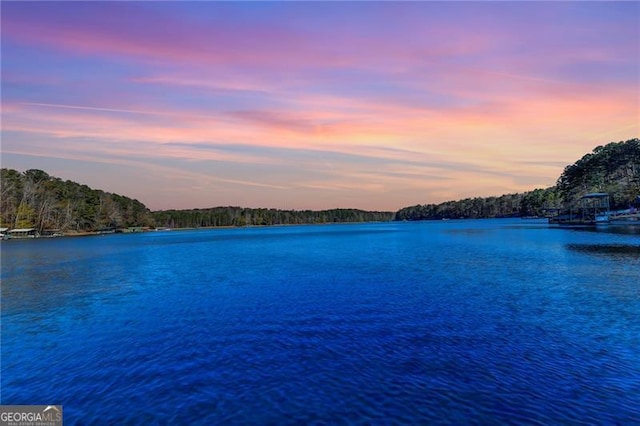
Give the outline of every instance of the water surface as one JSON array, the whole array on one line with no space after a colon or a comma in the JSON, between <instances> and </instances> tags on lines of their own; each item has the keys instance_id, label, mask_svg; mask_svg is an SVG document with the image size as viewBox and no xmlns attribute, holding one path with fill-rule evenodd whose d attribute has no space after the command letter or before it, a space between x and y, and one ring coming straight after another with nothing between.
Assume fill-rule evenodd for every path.
<instances>
[{"instance_id":1,"label":"water surface","mask_svg":"<svg viewBox=\"0 0 640 426\"><path fill-rule=\"evenodd\" d=\"M640 420L640 233L637 228L555 229L542 222L515 219L226 229L2 242L2 330L1 403L6 404L64 404L65 423L145 424L154 423L203 424L325 423L476 424L515 423L626 424Z\"/></svg>"}]
</instances>

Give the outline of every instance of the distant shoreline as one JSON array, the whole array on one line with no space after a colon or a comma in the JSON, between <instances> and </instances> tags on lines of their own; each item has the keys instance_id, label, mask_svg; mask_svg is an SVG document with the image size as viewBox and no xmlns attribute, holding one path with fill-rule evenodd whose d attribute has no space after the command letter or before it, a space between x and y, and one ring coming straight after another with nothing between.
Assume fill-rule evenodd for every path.
<instances>
[{"instance_id":1,"label":"distant shoreline","mask_svg":"<svg viewBox=\"0 0 640 426\"><path fill-rule=\"evenodd\" d=\"M194 231L203 230L243 229L250 228L265 228L282 227L305 226L340 225L376 223L390 223L395 221L391 220L389 221L371 221L349 222L333 222L311 223L287 224L244 225L235 226L231 225L192 227L160 228L151 228L133 232L121 232L81 231L71 231L61 232L63 235L40 235L36 237L19 237L0 239L0 241L19 240L44 240L69 237L73 238L82 237L94 237L112 235L124 235L172 232Z\"/></svg>"}]
</instances>

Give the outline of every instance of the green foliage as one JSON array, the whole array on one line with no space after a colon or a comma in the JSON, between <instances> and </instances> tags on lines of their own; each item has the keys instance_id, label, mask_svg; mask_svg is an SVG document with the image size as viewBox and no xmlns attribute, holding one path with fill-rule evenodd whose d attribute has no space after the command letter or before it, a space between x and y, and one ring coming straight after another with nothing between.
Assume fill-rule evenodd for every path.
<instances>
[{"instance_id":1,"label":"green foliage","mask_svg":"<svg viewBox=\"0 0 640 426\"><path fill-rule=\"evenodd\" d=\"M23 188L22 175L17 171L9 169L0 169L0 186L1 190L0 205L0 227L15 227L15 220L17 213L18 206L20 205Z\"/></svg>"},{"instance_id":2,"label":"green foliage","mask_svg":"<svg viewBox=\"0 0 640 426\"><path fill-rule=\"evenodd\" d=\"M119 195L92 189L87 186L53 177L40 170L28 170L23 173L9 169L0 169L0 225L4 227L35 227L40 231L47 229L74 230L78 231L137 226L198 227L270 225L325 223L456 218L483 218L545 215L546 210L572 203L587 192L608 192L611 196L611 208L625 208L640 196L640 140L636 139L599 146L572 165L567 166L554 187L517 194L508 194L497 197L473 198L436 204L418 205L401 209L397 213L364 211L353 209L335 209L319 211L302 210L253 209L237 207L218 207L206 209L157 211L152 213L139 201Z\"/></svg>"},{"instance_id":3,"label":"green foliage","mask_svg":"<svg viewBox=\"0 0 640 426\"><path fill-rule=\"evenodd\" d=\"M636 138L623 142L613 142L606 145L596 147L592 153L587 154L573 164L566 167L557 182L557 187L561 196L566 203L572 203L586 193L595 192L606 192L610 194L612 208L626 208L640 193L640 140Z\"/></svg>"},{"instance_id":4,"label":"green foliage","mask_svg":"<svg viewBox=\"0 0 640 426\"><path fill-rule=\"evenodd\" d=\"M561 207L562 202L560 198L556 186L544 189L535 189L535 190L523 193L520 204L520 216L544 216L549 209L556 209Z\"/></svg>"},{"instance_id":5,"label":"green foliage","mask_svg":"<svg viewBox=\"0 0 640 426\"><path fill-rule=\"evenodd\" d=\"M155 225L150 212L141 202L129 198L92 189L87 186L53 177L43 171L34 169L21 173L15 170L2 168L0 172L0 184L2 191L0 218L3 226L15 228L35 227L41 232L46 229L86 231L108 227L151 226Z\"/></svg>"},{"instance_id":6,"label":"green foliage","mask_svg":"<svg viewBox=\"0 0 640 426\"><path fill-rule=\"evenodd\" d=\"M519 216L544 216L549 209L555 209L572 204L583 195L590 192L606 192L610 194L612 208L627 208L640 194L640 140L636 138L623 142L616 142L597 147L572 165L567 166L554 187L543 189L538 189L520 194L503 195L499 197L477 198L434 204L419 205L403 208L396 213L395 220L413 220L455 218L485 218Z\"/></svg>"},{"instance_id":7,"label":"green foliage","mask_svg":"<svg viewBox=\"0 0 640 426\"><path fill-rule=\"evenodd\" d=\"M543 200L537 200L533 197L529 198L523 210L523 201L530 193L523 194L509 194L498 197L477 198L469 198L457 201L450 201L439 204L434 204L418 205L404 208L398 211L395 216L395 220L451 219L452 218L485 218L512 217L537 215L542 208Z\"/></svg>"},{"instance_id":8,"label":"green foliage","mask_svg":"<svg viewBox=\"0 0 640 426\"><path fill-rule=\"evenodd\" d=\"M362 222L369 221L390 221L393 217L393 212L374 212L351 209L336 209L319 211L303 210L304 211L269 209L253 209L237 207L217 207L206 209L154 211L153 216L158 226L195 228L200 227L278 225L293 224L328 223Z\"/></svg>"},{"instance_id":9,"label":"green foliage","mask_svg":"<svg viewBox=\"0 0 640 426\"><path fill-rule=\"evenodd\" d=\"M16 213L15 224L15 228L30 228L34 226L34 219L36 212L31 206L26 203L21 203L18 207Z\"/></svg>"},{"instance_id":10,"label":"green foliage","mask_svg":"<svg viewBox=\"0 0 640 426\"><path fill-rule=\"evenodd\" d=\"M177 210L150 212L145 205L136 200L120 195L92 189L87 186L53 177L40 170L28 170L23 173L9 169L1 169L2 207L0 216L3 226L14 228L21 227L36 227L40 231L47 229L86 231L107 228L120 228L138 226L196 227L237 226L376 221L387 221L393 218L393 212L372 212L350 209L337 209L321 211L304 211L265 209L252 209L237 207L218 207L209 209Z\"/></svg>"}]
</instances>

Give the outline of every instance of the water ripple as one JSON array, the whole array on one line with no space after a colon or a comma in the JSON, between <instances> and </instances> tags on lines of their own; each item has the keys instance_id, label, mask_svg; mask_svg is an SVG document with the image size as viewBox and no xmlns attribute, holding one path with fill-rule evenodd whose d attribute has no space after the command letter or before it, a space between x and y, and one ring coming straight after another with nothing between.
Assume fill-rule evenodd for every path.
<instances>
[{"instance_id":1,"label":"water ripple","mask_svg":"<svg viewBox=\"0 0 640 426\"><path fill-rule=\"evenodd\" d=\"M357 226L192 232L150 236L62 241L59 264L50 244L3 245L3 261L13 264L2 274L2 403L63 403L66 424L179 424L634 424L640 416L640 296L637 279L638 246L634 235L577 232L519 225L513 221L453 221L449 223L402 224ZM87 252L75 260L64 251L81 252Z\"/></svg>"}]
</instances>

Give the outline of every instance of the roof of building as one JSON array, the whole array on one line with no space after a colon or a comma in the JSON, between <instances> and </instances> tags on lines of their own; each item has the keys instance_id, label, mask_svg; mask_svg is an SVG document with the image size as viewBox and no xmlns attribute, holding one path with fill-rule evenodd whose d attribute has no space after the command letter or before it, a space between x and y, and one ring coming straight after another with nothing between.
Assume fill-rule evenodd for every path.
<instances>
[{"instance_id":1,"label":"roof of building","mask_svg":"<svg viewBox=\"0 0 640 426\"><path fill-rule=\"evenodd\" d=\"M35 231L35 228L21 228L17 229L13 229L9 231L10 233L19 232L28 232Z\"/></svg>"},{"instance_id":2,"label":"roof of building","mask_svg":"<svg viewBox=\"0 0 640 426\"><path fill-rule=\"evenodd\" d=\"M610 195L607 193L588 193L590 194L586 194L581 198L602 198L607 197Z\"/></svg>"}]
</instances>

